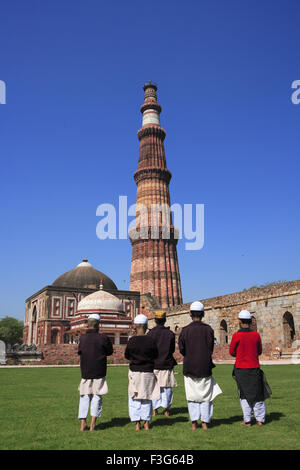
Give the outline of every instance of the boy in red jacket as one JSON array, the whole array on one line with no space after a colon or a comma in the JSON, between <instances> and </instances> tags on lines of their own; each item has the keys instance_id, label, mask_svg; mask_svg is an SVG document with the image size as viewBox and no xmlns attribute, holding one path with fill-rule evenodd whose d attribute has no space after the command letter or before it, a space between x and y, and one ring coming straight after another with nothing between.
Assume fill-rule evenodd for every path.
<instances>
[{"instance_id":1,"label":"boy in red jacket","mask_svg":"<svg viewBox=\"0 0 300 470\"><path fill-rule=\"evenodd\" d=\"M241 406L243 411L244 420L241 424L247 426L251 426L251 418L253 413L259 426L262 426L265 421L266 412L265 399L270 396L271 391L267 383L262 370L260 369L259 356L262 352L262 348L261 337L257 332L250 329L252 320L250 312L243 310L239 313L239 317L240 330L233 335L231 342L229 351L232 356L236 357L233 373L233 376L237 383Z\"/></svg>"}]
</instances>

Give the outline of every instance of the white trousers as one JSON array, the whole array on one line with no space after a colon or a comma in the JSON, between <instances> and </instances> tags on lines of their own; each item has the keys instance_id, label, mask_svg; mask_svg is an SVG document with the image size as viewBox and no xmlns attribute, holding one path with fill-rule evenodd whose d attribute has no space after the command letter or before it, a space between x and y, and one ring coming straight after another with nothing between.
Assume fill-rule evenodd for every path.
<instances>
[{"instance_id":1,"label":"white trousers","mask_svg":"<svg viewBox=\"0 0 300 470\"><path fill-rule=\"evenodd\" d=\"M81 395L80 397L79 406L79 410L78 419L86 419L88 415L89 408L90 406L90 413L92 417L94 417L98 418L101 416L102 408L102 396L98 395L93 395L89 394L91 395Z\"/></svg>"},{"instance_id":2,"label":"white trousers","mask_svg":"<svg viewBox=\"0 0 300 470\"><path fill-rule=\"evenodd\" d=\"M160 390L160 399L152 401L153 409L155 410L161 407L165 409L169 409L172 403L173 399L173 392L172 387L161 387Z\"/></svg>"},{"instance_id":3,"label":"white trousers","mask_svg":"<svg viewBox=\"0 0 300 470\"><path fill-rule=\"evenodd\" d=\"M191 422L192 421L196 421L200 420L203 422L208 423L211 421L213 414L213 405L212 401L210 402L194 402L188 401L188 409Z\"/></svg>"},{"instance_id":4,"label":"white trousers","mask_svg":"<svg viewBox=\"0 0 300 470\"><path fill-rule=\"evenodd\" d=\"M251 407L246 399L240 399L240 401L243 413L245 423L251 422L252 413L253 414L254 414L256 421L265 422L266 408L265 402L263 401L257 402L252 406Z\"/></svg>"},{"instance_id":5,"label":"white trousers","mask_svg":"<svg viewBox=\"0 0 300 470\"><path fill-rule=\"evenodd\" d=\"M152 415L152 401L150 400L140 400L132 399L132 398L129 393L129 412L130 420L133 421L151 421Z\"/></svg>"}]
</instances>

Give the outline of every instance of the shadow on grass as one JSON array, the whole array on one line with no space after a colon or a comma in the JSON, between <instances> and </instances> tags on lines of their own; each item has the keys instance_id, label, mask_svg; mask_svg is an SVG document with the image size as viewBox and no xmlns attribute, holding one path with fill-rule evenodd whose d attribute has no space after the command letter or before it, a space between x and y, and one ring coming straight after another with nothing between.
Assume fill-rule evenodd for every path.
<instances>
[{"instance_id":1,"label":"shadow on grass","mask_svg":"<svg viewBox=\"0 0 300 470\"><path fill-rule=\"evenodd\" d=\"M173 415L182 414L186 414L188 413L188 409L187 406L185 407L179 407L175 408L171 407L170 409L170 413L173 417Z\"/></svg>"},{"instance_id":2,"label":"shadow on grass","mask_svg":"<svg viewBox=\"0 0 300 470\"><path fill-rule=\"evenodd\" d=\"M169 417L165 417L157 418L151 422L151 427L162 426L171 426L179 422L187 422L188 420L187 416L186 418L182 416L179 416L175 418Z\"/></svg>"},{"instance_id":3,"label":"shadow on grass","mask_svg":"<svg viewBox=\"0 0 300 470\"><path fill-rule=\"evenodd\" d=\"M160 416L155 417L151 422L150 427L162 426L171 426L177 423L182 422L188 422L189 420L187 408L184 407L180 408L171 408L172 416L168 417ZM111 419L111 421L98 423L95 427L95 431L98 430L104 430L109 428L118 427L122 427L131 423L129 418L120 417ZM222 425L228 425L233 424L237 422L242 422L242 415L238 415L225 418L217 419L213 418L212 423L212 427L216 427ZM278 412L273 412L266 415L266 420L265 424L271 423L273 421L277 421L286 415L282 413ZM172 417L177 414L185 414L186 417L182 416Z\"/></svg>"},{"instance_id":4,"label":"shadow on grass","mask_svg":"<svg viewBox=\"0 0 300 470\"><path fill-rule=\"evenodd\" d=\"M228 425L232 424L236 422L242 422L243 420L242 414L237 416L232 416L227 418L217 419L213 418L212 423L213 427L226 424ZM285 415L279 412L272 412L274 413L267 414L265 424L267 424L273 421L277 421Z\"/></svg>"},{"instance_id":5,"label":"shadow on grass","mask_svg":"<svg viewBox=\"0 0 300 470\"><path fill-rule=\"evenodd\" d=\"M212 427L215 427L221 425L229 425L239 421L240 422L243 420L242 415L236 415L238 416L233 416L226 418L217 419L213 418L212 421Z\"/></svg>"},{"instance_id":6,"label":"shadow on grass","mask_svg":"<svg viewBox=\"0 0 300 470\"><path fill-rule=\"evenodd\" d=\"M130 418L119 417L121 418L114 418L109 421L105 422L101 422L97 423L95 427L95 431L100 430L116 427L122 427L130 424ZM152 419L150 426L152 427L157 425L161 426L169 426L173 425L178 422L184 422L188 421L188 417L179 416L175 417L170 417L168 418L163 416L159 417ZM177 410L176 413L177 414L182 413L187 414L187 408L179 408L172 410L172 414L174 414L174 410Z\"/></svg>"},{"instance_id":7,"label":"shadow on grass","mask_svg":"<svg viewBox=\"0 0 300 470\"><path fill-rule=\"evenodd\" d=\"M283 413L279 412L273 412L271 413L266 415L266 419L265 424L268 424L269 422L276 421L281 420L279 419L285 416Z\"/></svg>"},{"instance_id":8,"label":"shadow on grass","mask_svg":"<svg viewBox=\"0 0 300 470\"><path fill-rule=\"evenodd\" d=\"M128 425L130 422L129 416L128 418L124 418L120 417L121 418L114 418L110 420L112 421L106 422L102 422L98 424L96 424L95 429L96 430L102 430L115 427L120 427Z\"/></svg>"}]
</instances>

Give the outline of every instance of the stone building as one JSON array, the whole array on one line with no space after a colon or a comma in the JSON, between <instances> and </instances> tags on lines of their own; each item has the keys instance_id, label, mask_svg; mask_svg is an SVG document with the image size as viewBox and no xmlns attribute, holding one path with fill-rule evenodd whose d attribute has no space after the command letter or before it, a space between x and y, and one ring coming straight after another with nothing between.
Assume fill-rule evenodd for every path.
<instances>
[{"instance_id":1,"label":"stone building","mask_svg":"<svg viewBox=\"0 0 300 470\"><path fill-rule=\"evenodd\" d=\"M277 347L286 352L296 346L296 341L300 339L300 280L287 282L275 283L259 288L253 288L232 294L201 300L205 308L204 322L208 323L214 330L216 341L221 346L229 345L233 334L238 330L238 314L240 310L247 309L252 315L252 328L258 331L261 336L265 352L275 353ZM167 324L175 333L179 334L182 328L190 322L189 309L191 302L167 309ZM151 328L154 323L153 319L148 322Z\"/></svg>"},{"instance_id":2,"label":"stone building","mask_svg":"<svg viewBox=\"0 0 300 470\"><path fill-rule=\"evenodd\" d=\"M52 283L29 297L26 301L23 339L23 343L40 345L76 342L80 333L84 328L85 316L82 310L78 312L78 307L85 297L98 291L101 285L107 296L111 296L122 302L122 311L110 311L109 321L103 320L102 330L107 333L116 344L127 341L129 326L139 310L140 292L119 290L113 281L105 274L95 269L85 258L77 267L61 275ZM117 325L123 324L122 329Z\"/></svg>"},{"instance_id":3,"label":"stone building","mask_svg":"<svg viewBox=\"0 0 300 470\"><path fill-rule=\"evenodd\" d=\"M170 210L170 205L169 183L172 175L167 168L164 147L165 131L160 125L160 117L161 107L158 103L156 94L157 86L150 82L144 85L145 96L141 111L143 115L142 127L138 132L138 137L140 144L138 168L134 175L137 186L137 196L136 200L137 208L135 223L135 229L129 234L132 246L132 256L130 282L130 289L145 294L153 296L162 307L170 307L182 303L181 283L177 255L177 246L176 229L172 223L172 216Z\"/></svg>"},{"instance_id":4,"label":"stone building","mask_svg":"<svg viewBox=\"0 0 300 470\"><path fill-rule=\"evenodd\" d=\"M87 319L90 314L99 314L101 319L100 324L101 332L103 332L111 339L112 343L118 345L127 343L132 330L132 320L133 316L130 313L131 301L122 299L104 290L101 282L99 290L83 298L78 304L76 313L70 322L70 328L67 332L67 334L71 343L77 342L79 336L87 329Z\"/></svg>"}]
</instances>

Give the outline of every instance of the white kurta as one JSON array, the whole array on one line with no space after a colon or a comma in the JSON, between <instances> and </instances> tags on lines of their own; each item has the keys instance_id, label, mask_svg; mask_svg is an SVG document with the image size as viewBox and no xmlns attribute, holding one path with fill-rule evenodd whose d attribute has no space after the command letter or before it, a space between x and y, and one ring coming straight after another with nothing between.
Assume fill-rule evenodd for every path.
<instances>
[{"instance_id":1,"label":"white kurta","mask_svg":"<svg viewBox=\"0 0 300 470\"><path fill-rule=\"evenodd\" d=\"M162 387L177 387L177 383L175 377L173 369L169 370L162 370L154 369L154 373L158 382L161 388Z\"/></svg>"},{"instance_id":2,"label":"white kurta","mask_svg":"<svg viewBox=\"0 0 300 470\"><path fill-rule=\"evenodd\" d=\"M208 377L200 378L195 378L184 376L184 381L186 397L187 401L196 402L209 402L213 400L216 396L222 393L222 391L212 376Z\"/></svg>"},{"instance_id":3,"label":"white kurta","mask_svg":"<svg viewBox=\"0 0 300 470\"><path fill-rule=\"evenodd\" d=\"M159 399L160 395L160 387L156 379L155 375L151 372L134 372L129 370L128 376L129 380L128 392L132 399L139 400L152 400Z\"/></svg>"},{"instance_id":4,"label":"white kurta","mask_svg":"<svg viewBox=\"0 0 300 470\"><path fill-rule=\"evenodd\" d=\"M78 388L80 395L103 395L108 393L108 389L105 377L104 378L96 379L82 379L80 383Z\"/></svg>"}]
</instances>

